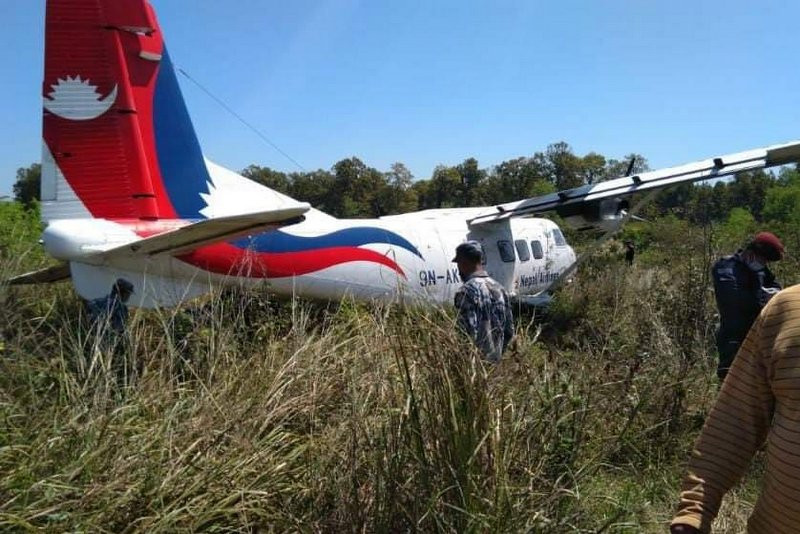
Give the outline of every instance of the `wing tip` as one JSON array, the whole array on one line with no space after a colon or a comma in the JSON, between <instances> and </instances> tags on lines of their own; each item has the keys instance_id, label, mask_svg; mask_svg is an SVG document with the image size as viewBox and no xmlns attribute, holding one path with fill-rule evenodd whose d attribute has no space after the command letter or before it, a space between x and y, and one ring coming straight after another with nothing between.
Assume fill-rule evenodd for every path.
<instances>
[{"instance_id":1,"label":"wing tip","mask_svg":"<svg viewBox=\"0 0 800 534\"><path fill-rule=\"evenodd\" d=\"M3 281L6 285L26 285L46 283L53 283L66 280L71 277L70 264L65 262L57 265L33 271L9 278Z\"/></svg>"}]
</instances>

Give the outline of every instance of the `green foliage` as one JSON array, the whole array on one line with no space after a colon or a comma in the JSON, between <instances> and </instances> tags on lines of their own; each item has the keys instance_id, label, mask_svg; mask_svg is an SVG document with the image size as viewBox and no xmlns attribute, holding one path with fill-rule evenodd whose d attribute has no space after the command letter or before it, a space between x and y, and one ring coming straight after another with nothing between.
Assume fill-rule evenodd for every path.
<instances>
[{"instance_id":1,"label":"green foliage","mask_svg":"<svg viewBox=\"0 0 800 534\"><path fill-rule=\"evenodd\" d=\"M356 157L338 161L331 172L320 170L309 172L287 174L264 167L251 165L242 171L242 175L276 191L310 203L315 207L337 217L375 217L417 209L417 193L413 187L413 177L406 167L400 163L393 164L390 171L383 173L366 165Z\"/></svg>"},{"instance_id":2,"label":"green foliage","mask_svg":"<svg viewBox=\"0 0 800 534\"><path fill-rule=\"evenodd\" d=\"M627 169L627 163L607 159L601 155L592 152L582 157L575 155L568 143L560 142L549 145L545 152L538 152L529 157L521 157L503 162L493 168L481 170L475 158L469 158L460 164L452 167L441 165L436 167L430 180L421 180L414 184L421 209L477 206L509 202L608 179L622 176ZM634 173L647 168L646 160L639 155L631 155L635 160Z\"/></svg>"},{"instance_id":3,"label":"green foliage","mask_svg":"<svg viewBox=\"0 0 800 534\"><path fill-rule=\"evenodd\" d=\"M255 165L251 165L241 171L242 176L247 178L276 191L287 195L291 194L291 184L289 176L285 173L268 168Z\"/></svg>"},{"instance_id":4,"label":"green foliage","mask_svg":"<svg viewBox=\"0 0 800 534\"><path fill-rule=\"evenodd\" d=\"M502 163L495 167L486 179L485 194L489 203L497 204L517 199L522 199L556 191L555 187L547 178L546 174L533 158L517 158Z\"/></svg>"},{"instance_id":5,"label":"green foliage","mask_svg":"<svg viewBox=\"0 0 800 534\"><path fill-rule=\"evenodd\" d=\"M6 262L13 260L15 262L23 262L28 266L36 264L43 260L44 254L38 243L42 230L39 213L38 203L34 200L27 210L21 202L0 202L0 258Z\"/></svg>"},{"instance_id":6,"label":"green foliage","mask_svg":"<svg viewBox=\"0 0 800 534\"><path fill-rule=\"evenodd\" d=\"M703 184L683 184L659 191L651 204L645 207L642 213L645 217L652 218L671 213L697 224L707 224L725 221L733 208L745 208L759 222L766 220L764 212L767 191L782 184L771 175L763 170L737 174L733 180L719 181L713 185Z\"/></svg>"},{"instance_id":7,"label":"green foliage","mask_svg":"<svg viewBox=\"0 0 800 534\"><path fill-rule=\"evenodd\" d=\"M16 200L20 202L27 207L32 207L36 201L40 200L40 189L41 167L40 163L34 163L26 168L18 168L16 176L16 180L13 186L13 192Z\"/></svg>"},{"instance_id":8,"label":"green foliage","mask_svg":"<svg viewBox=\"0 0 800 534\"><path fill-rule=\"evenodd\" d=\"M745 244L746 240L754 234L757 230L757 223L751 213L745 208L738 207L731 210L726 221L718 228L718 238L717 242L721 248L733 251Z\"/></svg>"},{"instance_id":9,"label":"green foliage","mask_svg":"<svg viewBox=\"0 0 800 534\"><path fill-rule=\"evenodd\" d=\"M461 179L456 168L442 166L438 166L434 169L432 178L428 181L416 182L415 187L419 192L418 196L421 202L420 207L424 209L434 208L463 207L458 205L458 193L461 187Z\"/></svg>"},{"instance_id":10,"label":"green foliage","mask_svg":"<svg viewBox=\"0 0 800 534\"><path fill-rule=\"evenodd\" d=\"M790 174L788 173L784 174L779 185L775 185L769 188L766 193L763 212L765 220L773 222L784 223L796 226L800 226L800 173L794 171Z\"/></svg>"},{"instance_id":11,"label":"green foliage","mask_svg":"<svg viewBox=\"0 0 800 534\"><path fill-rule=\"evenodd\" d=\"M620 177L627 172L638 173L648 170L647 160L639 154L630 154L622 160L608 159L595 151L579 157L566 142L557 142L530 156L511 159L489 168L481 168L476 158L468 158L455 166L438 165L429 179L417 180L402 163L394 163L388 171L379 171L355 157L340 160L329 170L287 173L252 164L241 172L244 176L283 194L311 203L314 207L338 217L376 217L421 209L463 207L499 204L550 193L558 190ZM786 168L778 179L763 171L741 173L732 180L700 185L684 184L659 191L641 213L645 218L652 219L671 214L696 224L706 225L725 222L734 208L746 209L756 222L797 226L800 219L800 180L798 170ZM31 208L39 195L40 164L18 169L14 192L20 202Z\"/></svg>"},{"instance_id":12,"label":"green foliage","mask_svg":"<svg viewBox=\"0 0 800 534\"><path fill-rule=\"evenodd\" d=\"M630 154L623 160L609 159L593 151L583 156L576 155L566 142L557 142L531 156L511 159L489 168L481 168L477 159L469 158L454 166L440 165L435 168L430 179L416 180L404 165L396 162L386 173L370 167L356 157L338 161L331 170L287 174L253 165L243 171L244 175L278 191L308 202L320 209L338 217L374 217L417 210L477 206L499 204L550 193L558 190L624 176L626 172L639 173L648 170L647 160L639 154ZM651 202L645 204L641 212L642 217L654 220L669 214L694 224L708 226L722 224L719 244L732 242L734 234L741 233L743 222L728 221L732 211L738 208L750 213L754 222L751 232L766 222L773 228L786 226L790 228L800 225L800 174L797 169L782 169L778 178L764 171L741 173L731 180L718 181L713 184L683 184L657 192ZM634 196L630 204L635 205L642 199Z\"/></svg>"},{"instance_id":13,"label":"green foliage","mask_svg":"<svg viewBox=\"0 0 800 534\"><path fill-rule=\"evenodd\" d=\"M414 187L414 177L404 164L398 162L393 164L390 170L385 175L387 183L379 190L378 197L378 203L381 207L384 214L393 214L410 212L418 209L418 194Z\"/></svg>"},{"instance_id":14,"label":"green foliage","mask_svg":"<svg viewBox=\"0 0 800 534\"><path fill-rule=\"evenodd\" d=\"M291 196L299 200L308 202L318 209L335 216L346 216L350 214L337 214L332 191L334 186L334 177L330 172L321 170L304 173L294 173L290 175L291 183L289 190Z\"/></svg>"},{"instance_id":15,"label":"green foliage","mask_svg":"<svg viewBox=\"0 0 800 534\"><path fill-rule=\"evenodd\" d=\"M333 187L331 191L334 213L347 214L348 217L376 217L385 214L378 201L380 189L386 185L385 178L380 172L373 168L367 166L356 157L339 161L333 166L334 176Z\"/></svg>"},{"instance_id":16,"label":"green foliage","mask_svg":"<svg viewBox=\"0 0 800 534\"><path fill-rule=\"evenodd\" d=\"M438 165L428 180L416 180L402 163L394 163L388 171L382 172L354 157L341 160L332 166L331 172L323 170L288 174L252 164L242 171L243 175L261 184L300 200L309 202L317 208L338 217L375 217L417 210L489 205L513 201L553 192L558 189L593 183L623 175L627 171L629 160L636 160L632 173L647 169L647 162L642 156L631 154L626 161L608 160L602 155L592 152L582 157L575 154L566 142L550 144L544 152L536 152L532 156L512 159L490 168L481 168L476 158L468 158L454 166Z\"/></svg>"}]
</instances>

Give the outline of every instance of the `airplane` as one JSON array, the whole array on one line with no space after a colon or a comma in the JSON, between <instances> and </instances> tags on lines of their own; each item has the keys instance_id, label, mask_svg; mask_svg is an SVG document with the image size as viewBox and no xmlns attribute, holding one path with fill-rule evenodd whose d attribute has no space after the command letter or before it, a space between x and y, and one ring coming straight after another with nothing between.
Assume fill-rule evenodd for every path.
<instances>
[{"instance_id":1,"label":"airplane","mask_svg":"<svg viewBox=\"0 0 800 534\"><path fill-rule=\"evenodd\" d=\"M462 282L451 259L457 244L469 239L483 243L487 271L518 300L534 302L576 265L576 254L555 222L535 215L553 211L574 227L616 230L628 216L628 197L634 193L800 161L800 141L721 156L681 166L624 177L497 206L426 210L371 219L339 219L247 179L203 157L155 13L148 0L48 0L46 9L41 198L44 249L61 264L15 277L10 283L40 283L71 279L77 293L86 300L106 296L115 280L124 277L136 287L131 306L168 307L207 293L220 284L266 284L276 295L331 299L389 300L406 299L430 303L449 303Z\"/></svg>"}]
</instances>

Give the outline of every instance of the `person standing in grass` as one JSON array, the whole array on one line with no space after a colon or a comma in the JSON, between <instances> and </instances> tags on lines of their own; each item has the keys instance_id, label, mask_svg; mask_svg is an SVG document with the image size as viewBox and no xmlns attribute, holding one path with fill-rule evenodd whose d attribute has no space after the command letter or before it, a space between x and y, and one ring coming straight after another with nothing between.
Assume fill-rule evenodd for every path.
<instances>
[{"instance_id":1,"label":"person standing in grass","mask_svg":"<svg viewBox=\"0 0 800 534\"><path fill-rule=\"evenodd\" d=\"M114 283L109 294L104 297L89 301L87 306L90 320L94 328L107 328L119 335L124 334L128 317L127 301L134 292L134 286L128 281L122 278L118 278Z\"/></svg>"},{"instance_id":2,"label":"person standing in grass","mask_svg":"<svg viewBox=\"0 0 800 534\"><path fill-rule=\"evenodd\" d=\"M775 295L759 315L745 339L695 445L683 483L679 509L671 525L671 533L676 534L709 532L724 495L745 473L755 453L766 440L766 467L759 497L747 526L749 534L769 534L796 533L800 531L800 284Z\"/></svg>"},{"instance_id":3,"label":"person standing in grass","mask_svg":"<svg viewBox=\"0 0 800 534\"><path fill-rule=\"evenodd\" d=\"M626 240L624 243L625 249L625 259L628 266L632 266L634 261L636 251L634 243L630 240Z\"/></svg>"},{"instance_id":4,"label":"person standing in grass","mask_svg":"<svg viewBox=\"0 0 800 534\"><path fill-rule=\"evenodd\" d=\"M773 295L782 288L766 265L770 262L780 260L784 253L784 246L774 234L767 232L760 232L744 249L718 260L712 268L715 295L720 317L720 323L716 338L719 357L717 374L720 381L724 380L740 346L751 326L761 310Z\"/></svg>"},{"instance_id":5,"label":"person standing in grass","mask_svg":"<svg viewBox=\"0 0 800 534\"><path fill-rule=\"evenodd\" d=\"M456 247L456 254L452 261L458 265L458 269L463 285L456 293L455 300L459 326L476 344L489 361L498 362L514 335L513 317L509 297L503 286L489 276L483 268L484 256L482 245L476 241L468 241Z\"/></svg>"},{"instance_id":6,"label":"person standing in grass","mask_svg":"<svg viewBox=\"0 0 800 534\"><path fill-rule=\"evenodd\" d=\"M107 296L92 300L86 304L92 332L96 337L96 347L102 351L109 353L112 359L111 364L119 380L127 380L127 335L126 330L129 313L127 303L134 290L133 284L122 278L118 278L114 283L110 292Z\"/></svg>"}]
</instances>

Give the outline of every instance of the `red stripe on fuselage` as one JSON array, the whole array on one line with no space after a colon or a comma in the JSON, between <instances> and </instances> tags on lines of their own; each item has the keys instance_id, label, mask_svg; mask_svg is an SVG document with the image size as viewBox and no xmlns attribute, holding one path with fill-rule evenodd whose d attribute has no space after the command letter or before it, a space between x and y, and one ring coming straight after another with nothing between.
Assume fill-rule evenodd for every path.
<instances>
[{"instance_id":1,"label":"red stripe on fuselage","mask_svg":"<svg viewBox=\"0 0 800 534\"><path fill-rule=\"evenodd\" d=\"M200 248L187 254L178 256L179 259L201 269L219 274L252 278L278 278L303 275L348 262L361 261L376 263L387 267L405 277L404 272L397 263L385 255L369 249L353 247L333 247L299 252L261 253L235 247L227 243L220 243Z\"/></svg>"},{"instance_id":2,"label":"red stripe on fuselage","mask_svg":"<svg viewBox=\"0 0 800 534\"><path fill-rule=\"evenodd\" d=\"M405 273L399 265L387 256L372 250L356 247L328 247L305 251L273 253L258 252L245 249L224 242L205 246L177 258L183 261L212 273L258 278L278 278L308 274L329 267L353 261L366 261L386 266L405 277ZM190 225L192 221L177 219L153 221L144 221L133 219L118 219L113 222L126 226L141 237L145 238L171 231Z\"/></svg>"}]
</instances>

